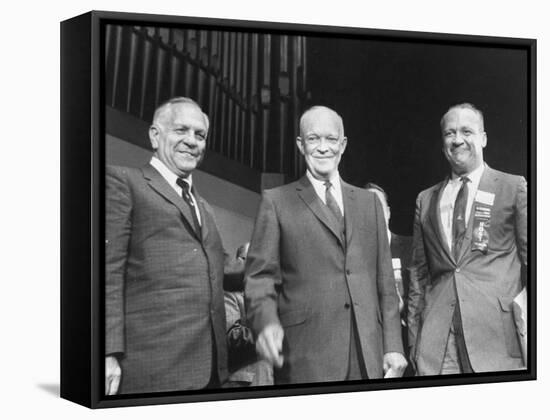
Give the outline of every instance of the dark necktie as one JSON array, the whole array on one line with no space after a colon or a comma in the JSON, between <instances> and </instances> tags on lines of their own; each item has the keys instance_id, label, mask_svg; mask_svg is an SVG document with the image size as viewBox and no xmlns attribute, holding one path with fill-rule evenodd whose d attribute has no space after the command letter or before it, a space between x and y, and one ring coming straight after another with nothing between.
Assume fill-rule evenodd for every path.
<instances>
[{"instance_id":1,"label":"dark necktie","mask_svg":"<svg viewBox=\"0 0 550 420\"><path fill-rule=\"evenodd\" d=\"M189 191L189 185L186 181L179 177L176 182L178 186L182 187L182 197L189 207L193 220L194 228L196 233L200 236L201 228L197 215L196 209L193 201Z\"/></svg>"},{"instance_id":2,"label":"dark necktie","mask_svg":"<svg viewBox=\"0 0 550 420\"><path fill-rule=\"evenodd\" d=\"M462 184L456 199L453 212L453 252L455 261L458 261L461 248L466 229L466 210L468 198L468 188L467 184L470 180L465 176L460 178ZM460 304L457 300L453 314L452 324L454 331L456 343L459 364L461 373L469 373L473 372L470 363L464 337L461 318Z\"/></svg>"},{"instance_id":3,"label":"dark necktie","mask_svg":"<svg viewBox=\"0 0 550 420\"><path fill-rule=\"evenodd\" d=\"M326 188L325 194L326 204L333 214L338 222L341 224L342 222L343 216L339 207L334 197L330 191L330 189L332 185L330 181L326 181L324 184Z\"/></svg>"},{"instance_id":4,"label":"dark necktie","mask_svg":"<svg viewBox=\"0 0 550 420\"><path fill-rule=\"evenodd\" d=\"M456 261L458 259L466 229L466 210L468 198L468 188L467 184L470 180L465 176L460 178L462 184L455 201L453 212L453 254Z\"/></svg>"}]
</instances>

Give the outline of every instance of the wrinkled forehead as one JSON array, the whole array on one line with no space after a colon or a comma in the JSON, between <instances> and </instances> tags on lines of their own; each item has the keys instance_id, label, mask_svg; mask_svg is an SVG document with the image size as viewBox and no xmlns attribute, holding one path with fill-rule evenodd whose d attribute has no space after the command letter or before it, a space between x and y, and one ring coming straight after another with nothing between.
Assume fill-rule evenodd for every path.
<instances>
[{"instance_id":1,"label":"wrinkled forehead","mask_svg":"<svg viewBox=\"0 0 550 420\"><path fill-rule=\"evenodd\" d=\"M481 131L483 131L483 122L479 114L475 111L471 109L467 108L453 108L446 113L442 118L441 127L442 129L449 128L457 128L464 127L477 128Z\"/></svg>"},{"instance_id":2,"label":"wrinkled forehead","mask_svg":"<svg viewBox=\"0 0 550 420\"><path fill-rule=\"evenodd\" d=\"M300 127L301 135L304 136L315 134L320 135L332 135L339 136L343 135L343 124L341 118L333 110L321 108L308 111L302 118Z\"/></svg>"},{"instance_id":3,"label":"wrinkled forehead","mask_svg":"<svg viewBox=\"0 0 550 420\"><path fill-rule=\"evenodd\" d=\"M157 117L157 123L160 123L164 125L176 125L178 124L193 125L206 130L208 126L207 120L201 109L197 106L191 103L177 103L173 104L169 104L159 110Z\"/></svg>"}]
</instances>

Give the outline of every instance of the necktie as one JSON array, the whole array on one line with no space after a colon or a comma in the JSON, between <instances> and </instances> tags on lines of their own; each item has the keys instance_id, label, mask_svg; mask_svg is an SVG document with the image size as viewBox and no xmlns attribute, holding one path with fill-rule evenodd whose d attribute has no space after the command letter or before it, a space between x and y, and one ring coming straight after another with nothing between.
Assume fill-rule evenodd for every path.
<instances>
[{"instance_id":1,"label":"necktie","mask_svg":"<svg viewBox=\"0 0 550 420\"><path fill-rule=\"evenodd\" d=\"M467 184L470 180L465 176L460 178L462 183L455 202L453 212L453 254L456 260L458 260L459 255L466 228L466 210L468 198L468 189Z\"/></svg>"},{"instance_id":2,"label":"necktie","mask_svg":"<svg viewBox=\"0 0 550 420\"><path fill-rule=\"evenodd\" d=\"M200 236L201 228L197 215L196 209L193 201L189 191L189 185L186 181L179 177L176 182L182 189L182 197L189 207L193 220L194 228L196 233Z\"/></svg>"},{"instance_id":3,"label":"necktie","mask_svg":"<svg viewBox=\"0 0 550 420\"><path fill-rule=\"evenodd\" d=\"M468 188L467 184L470 180L465 176L460 178L462 184L456 199L453 211L453 252L455 261L458 261L460 251L466 229L466 211L468 196ZM464 339L459 302L457 301L453 315L452 324L455 336L459 364L461 373L471 373L472 371Z\"/></svg>"},{"instance_id":4,"label":"necktie","mask_svg":"<svg viewBox=\"0 0 550 420\"><path fill-rule=\"evenodd\" d=\"M326 204L333 214L338 222L341 223L343 218L343 216L339 207L335 199L330 190L332 186L331 182L327 180L324 184L326 188L325 195L326 200Z\"/></svg>"}]
</instances>

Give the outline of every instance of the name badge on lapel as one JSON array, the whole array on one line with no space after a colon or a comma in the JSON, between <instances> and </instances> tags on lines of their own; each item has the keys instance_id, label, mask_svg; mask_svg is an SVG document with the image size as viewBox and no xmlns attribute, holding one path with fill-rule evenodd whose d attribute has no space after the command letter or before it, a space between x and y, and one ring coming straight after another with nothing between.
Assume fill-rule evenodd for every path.
<instances>
[{"instance_id":1,"label":"name badge on lapel","mask_svg":"<svg viewBox=\"0 0 550 420\"><path fill-rule=\"evenodd\" d=\"M485 254L488 252L489 234L488 229L490 225L491 212L492 208L492 199L490 204L474 201L474 216L472 236L472 245L471 249L480 251Z\"/></svg>"}]
</instances>

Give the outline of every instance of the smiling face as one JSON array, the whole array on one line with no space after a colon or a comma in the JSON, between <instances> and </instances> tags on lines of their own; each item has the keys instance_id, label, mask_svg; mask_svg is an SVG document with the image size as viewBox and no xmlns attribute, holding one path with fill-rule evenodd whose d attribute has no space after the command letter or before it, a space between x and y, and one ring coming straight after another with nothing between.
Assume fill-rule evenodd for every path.
<instances>
[{"instance_id":1,"label":"smiling face","mask_svg":"<svg viewBox=\"0 0 550 420\"><path fill-rule=\"evenodd\" d=\"M475 110L468 108L452 108L444 116L441 124L443 144L443 152L450 164L453 171L456 175L463 175L471 172L483 164L483 149L486 145L487 141L487 137L484 131L481 116Z\"/></svg>"},{"instance_id":2,"label":"smiling face","mask_svg":"<svg viewBox=\"0 0 550 420\"><path fill-rule=\"evenodd\" d=\"M187 177L199 164L204 156L208 126L206 118L198 106L191 103L176 103L167 105L157 114L149 131L149 135L152 146L155 151L155 156L165 164L172 172L180 177Z\"/></svg>"},{"instance_id":3,"label":"smiling face","mask_svg":"<svg viewBox=\"0 0 550 420\"><path fill-rule=\"evenodd\" d=\"M347 139L343 134L343 126L341 118L333 111L328 108L322 107L314 107L305 113L300 122L300 137L297 138L297 146L305 159L306 165L310 173L317 179L322 180L329 180L337 170L341 157L345 150L347 143Z\"/></svg>"}]
</instances>

